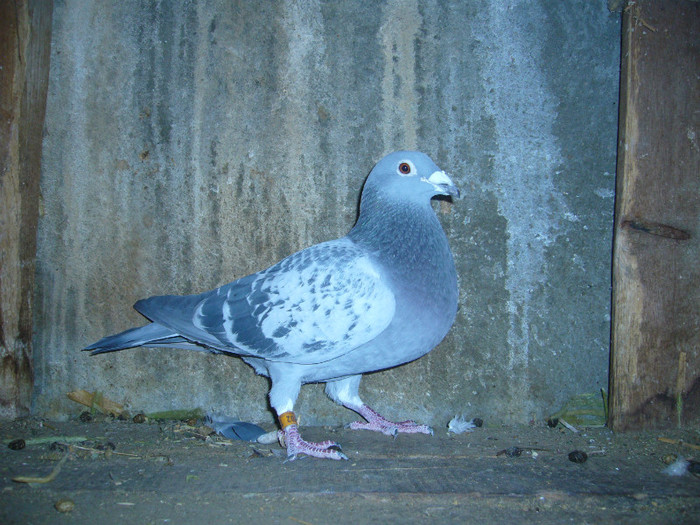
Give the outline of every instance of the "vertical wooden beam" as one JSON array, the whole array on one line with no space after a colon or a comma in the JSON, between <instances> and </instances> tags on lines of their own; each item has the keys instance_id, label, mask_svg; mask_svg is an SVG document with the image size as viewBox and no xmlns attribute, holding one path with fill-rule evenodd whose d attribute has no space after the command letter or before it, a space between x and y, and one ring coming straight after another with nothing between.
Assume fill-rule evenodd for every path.
<instances>
[{"instance_id":1,"label":"vertical wooden beam","mask_svg":"<svg viewBox=\"0 0 700 525\"><path fill-rule=\"evenodd\" d=\"M30 408L32 383L32 311L39 198L42 133L45 112L49 67L52 11L52 2L48 0L0 0L0 112L0 417L14 417L27 414Z\"/></svg>"},{"instance_id":2,"label":"vertical wooden beam","mask_svg":"<svg viewBox=\"0 0 700 525\"><path fill-rule=\"evenodd\" d=\"M670 426L700 421L700 89L700 4L687 0L638 0L629 2L623 16L622 70L615 229L613 256L613 316L610 391L610 425L616 430Z\"/></svg>"}]
</instances>

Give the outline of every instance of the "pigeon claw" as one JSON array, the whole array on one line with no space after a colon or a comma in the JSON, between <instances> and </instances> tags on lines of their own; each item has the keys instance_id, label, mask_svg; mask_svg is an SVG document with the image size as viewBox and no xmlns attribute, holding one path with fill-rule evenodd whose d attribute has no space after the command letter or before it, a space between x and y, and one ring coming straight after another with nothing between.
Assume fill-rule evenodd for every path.
<instances>
[{"instance_id":1,"label":"pigeon claw","mask_svg":"<svg viewBox=\"0 0 700 525\"><path fill-rule=\"evenodd\" d=\"M348 458L342 451L342 447L337 443L332 441L314 442L308 442L302 439L298 431L297 425L290 425L280 432L287 449L287 457L289 461L293 461L300 455L304 455L323 459L344 460L348 460Z\"/></svg>"},{"instance_id":2,"label":"pigeon claw","mask_svg":"<svg viewBox=\"0 0 700 525\"><path fill-rule=\"evenodd\" d=\"M427 425L419 424L413 421L393 422L387 420L383 421L377 421L365 422L357 421L349 424L348 428L355 430L368 430L377 431L395 438L401 433L419 433L433 435L433 429Z\"/></svg>"},{"instance_id":3,"label":"pigeon claw","mask_svg":"<svg viewBox=\"0 0 700 525\"><path fill-rule=\"evenodd\" d=\"M347 427L354 430L368 430L377 431L395 438L400 433L420 433L433 435L433 429L427 425L419 424L414 421L410 420L399 422L393 422L386 419L367 405L362 405L360 408L352 408L365 418L366 422L357 421L349 424Z\"/></svg>"}]
</instances>

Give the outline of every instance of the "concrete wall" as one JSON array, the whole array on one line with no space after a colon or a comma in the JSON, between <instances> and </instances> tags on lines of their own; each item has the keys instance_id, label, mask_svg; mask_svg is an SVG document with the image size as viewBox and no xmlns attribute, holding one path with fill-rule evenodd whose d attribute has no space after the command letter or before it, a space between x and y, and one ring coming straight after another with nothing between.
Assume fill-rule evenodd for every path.
<instances>
[{"instance_id":1,"label":"concrete wall","mask_svg":"<svg viewBox=\"0 0 700 525\"><path fill-rule=\"evenodd\" d=\"M456 412L482 416L488 423L525 421L555 412L568 397L607 387L611 248L618 96L620 16L607 10L605 0L528 1L250 2L245 1L137 2L56 2L42 177L43 213L40 224L35 322L35 412L50 417L72 416L81 410L65 398L65 392L79 388L97 390L137 411L200 407L271 424L266 397L268 382L237 359L183 351L137 350L92 357L78 350L100 337L144 322L130 307L137 299L155 294L200 292L256 271L305 246L344 235L353 224L362 181L376 161L391 150L413 148L425 151L462 186L464 200L436 206L450 240L460 276L460 311L450 335L434 352L412 364L366 377L361 388L365 400L390 417L410 417L442 427ZM297 407L305 424L339 424L355 417L326 399L319 385L304 387Z\"/></svg>"}]
</instances>

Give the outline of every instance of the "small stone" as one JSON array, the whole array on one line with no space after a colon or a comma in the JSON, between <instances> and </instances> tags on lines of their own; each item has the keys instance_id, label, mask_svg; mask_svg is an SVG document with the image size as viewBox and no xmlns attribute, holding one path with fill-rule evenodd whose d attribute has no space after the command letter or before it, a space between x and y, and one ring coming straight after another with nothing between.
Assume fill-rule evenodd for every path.
<instances>
[{"instance_id":1,"label":"small stone","mask_svg":"<svg viewBox=\"0 0 700 525\"><path fill-rule=\"evenodd\" d=\"M208 426L204 425L202 426L201 426L196 429L197 433L204 436L208 436L216 433L216 431L212 428Z\"/></svg>"},{"instance_id":2,"label":"small stone","mask_svg":"<svg viewBox=\"0 0 700 525\"><path fill-rule=\"evenodd\" d=\"M75 507L75 503L70 499L64 498L57 501L54 505L56 510L63 513L67 513L73 511Z\"/></svg>"},{"instance_id":3,"label":"small stone","mask_svg":"<svg viewBox=\"0 0 700 525\"><path fill-rule=\"evenodd\" d=\"M139 413L133 417L133 422L139 424L144 423L147 419L144 413Z\"/></svg>"},{"instance_id":4,"label":"small stone","mask_svg":"<svg viewBox=\"0 0 700 525\"><path fill-rule=\"evenodd\" d=\"M662 461L664 464L669 465L673 463L678 459L677 455L673 454L667 454L662 457Z\"/></svg>"},{"instance_id":5,"label":"small stone","mask_svg":"<svg viewBox=\"0 0 700 525\"><path fill-rule=\"evenodd\" d=\"M505 455L508 457L519 457L521 456L523 451L520 447L514 446L500 451L495 454L498 456Z\"/></svg>"}]
</instances>

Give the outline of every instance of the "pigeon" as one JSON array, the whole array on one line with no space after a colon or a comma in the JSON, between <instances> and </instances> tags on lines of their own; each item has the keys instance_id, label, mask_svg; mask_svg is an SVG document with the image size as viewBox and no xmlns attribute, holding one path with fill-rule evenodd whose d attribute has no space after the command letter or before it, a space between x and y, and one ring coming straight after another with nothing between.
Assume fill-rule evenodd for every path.
<instances>
[{"instance_id":1,"label":"pigeon","mask_svg":"<svg viewBox=\"0 0 700 525\"><path fill-rule=\"evenodd\" d=\"M391 368L421 358L445 338L456 317L458 298L457 274L448 241L430 201L435 196L460 197L455 183L424 153L400 150L384 157L373 167L363 186L358 219L347 236L314 245L291 255L271 267L201 294L156 296L138 301L133 307L152 323L103 338L83 349L95 354L143 346L188 349L237 355L259 374L271 378L269 399L280 423L279 439L291 461L299 455L338 460L347 458L339 444L332 441L308 442L301 437L293 407L303 383L325 383L325 391L333 401L359 414L364 420L347 425L352 429L366 429L394 436L400 433L433 433L430 427L410 420L392 423L362 401L358 392L362 374Z\"/></svg>"}]
</instances>

